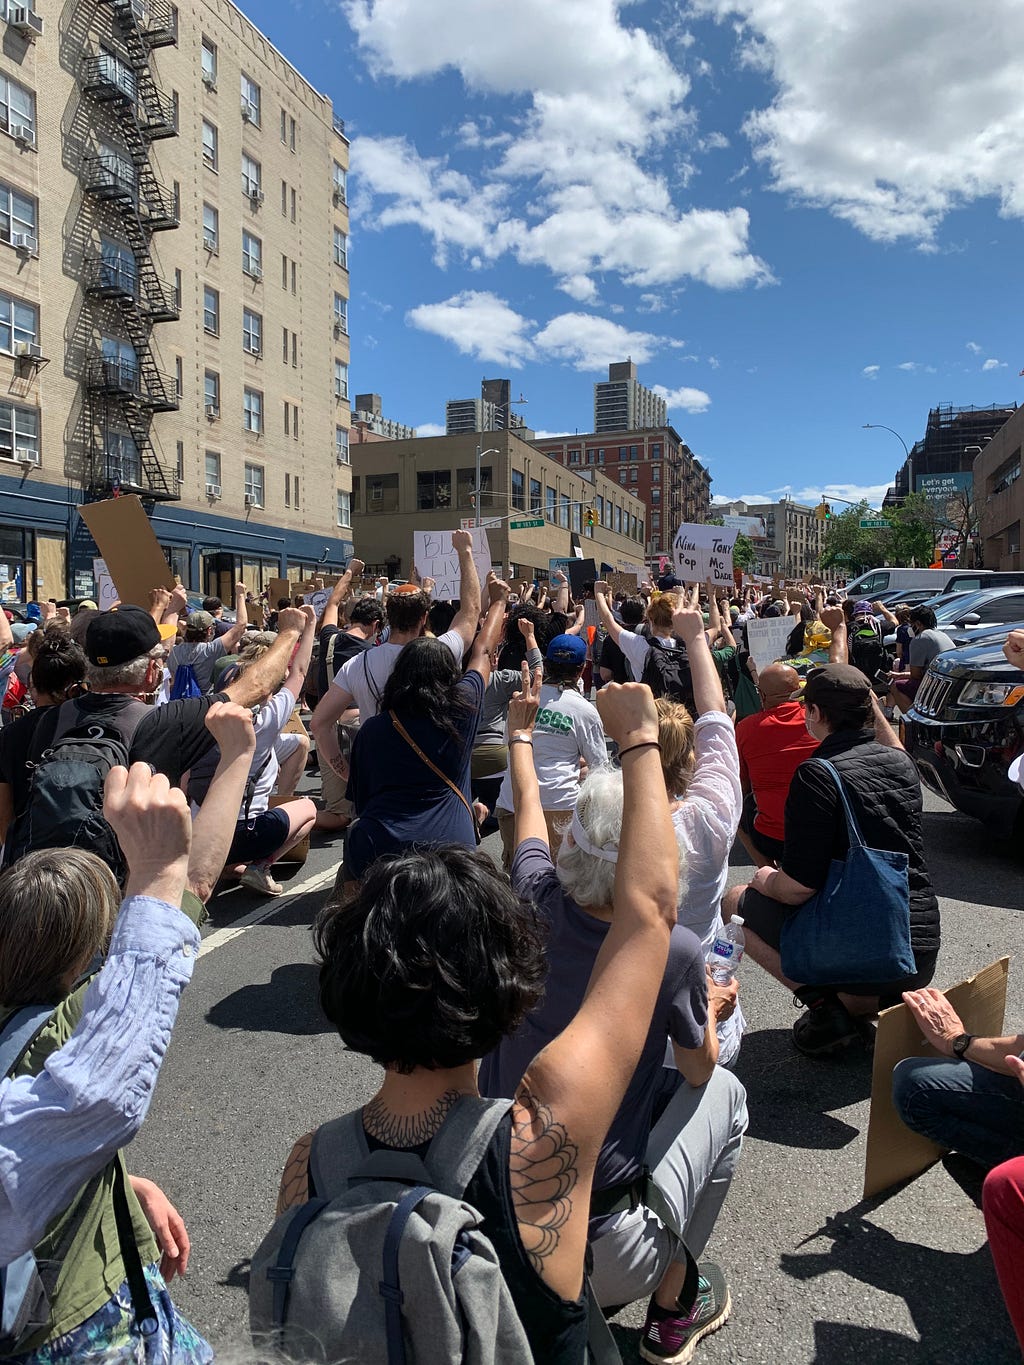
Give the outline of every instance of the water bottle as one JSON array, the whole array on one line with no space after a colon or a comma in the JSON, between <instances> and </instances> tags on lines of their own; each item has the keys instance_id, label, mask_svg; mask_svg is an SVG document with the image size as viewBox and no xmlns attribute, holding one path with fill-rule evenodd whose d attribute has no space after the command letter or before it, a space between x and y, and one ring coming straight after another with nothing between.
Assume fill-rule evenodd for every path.
<instances>
[{"instance_id":1,"label":"water bottle","mask_svg":"<svg viewBox=\"0 0 1024 1365\"><path fill-rule=\"evenodd\" d=\"M734 915L731 920L716 937L709 961L714 982L721 985L727 984L733 977L742 959L745 947L745 937L742 928L744 921L740 915Z\"/></svg>"}]
</instances>

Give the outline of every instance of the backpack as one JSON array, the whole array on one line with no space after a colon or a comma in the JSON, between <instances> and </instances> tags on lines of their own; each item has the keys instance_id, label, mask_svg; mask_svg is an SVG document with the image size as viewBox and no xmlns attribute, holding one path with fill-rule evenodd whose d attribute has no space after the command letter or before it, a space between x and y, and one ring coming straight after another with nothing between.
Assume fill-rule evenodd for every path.
<instances>
[{"instance_id":1,"label":"backpack","mask_svg":"<svg viewBox=\"0 0 1024 1365\"><path fill-rule=\"evenodd\" d=\"M253 1257L250 1278L250 1325L256 1347L279 1359L327 1362L346 1360L394 1365L435 1365L439 1361L494 1365L531 1365L533 1356L493 1246L482 1229L482 1217L462 1198L511 1102L464 1096L453 1106L422 1159L415 1152L369 1151L359 1110L324 1125L314 1133L309 1167L317 1197L279 1216Z\"/></svg>"},{"instance_id":2,"label":"backpack","mask_svg":"<svg viewBox=\"0 0 1024 1365\"><path fill-rule=\"evenodd\" d=\"M650 688L655 698L664 697L684 705L693 713L695 707L691 672L685 649L680 645L669 645L653 637L648 640L649 647L640 680Z\"/></svg>"},{"instance_id":3,"label":"backpack","mask_svg":"<svg viewBox=\"0 0 1024 1365\"><path fill-rule=\"evenodd\" d=\"M189 662L179 664L176 668L169 695L169 700L173 701L201 697L202 693L193 664Z\"/></svg>"},{"instance_id":4,"label":"backpack","mask_svg":"<svg viewBox=\"0 0 1024 1365\"><path fill-rule=\"evenodd\" d=\"M891 668L893 660L891 654L884 645L881 631L874 618L861 616L854 619L849 628L848 645L850 663L856 667L873 683L878 671L887 671Z\"/></svg>"},{"instance_id":5,"label":"backpack","mask_svg":"<svg viewBox=\"0 0 1024 1365\"><path fill-rule=\"evenodd\" d=\"M52 725L43 720L34 737L30 762L31 775L27 802L10 827L4 849L4 866L9 866L26 853L42 848L83 847L105 861L120 881L127 868L115 834L102 815L105 777L114 766L130 766L129 751L133 733L150 708L134 700L109 719L85 718L74 700L52 709L57 713Z\"/></svg>"},{"instance_id":6,"label":"backpack","mask_svg":"<svg viewBox=\"0 0 1024 1365\"><path fill-rule=\"evenodd\" d=\"M34 1251L28 1251L0 1269L0 1358L22 1353L24 1345L51 1324L52 1301L62 1270L97 1192L102 1187L106 1166L89 1179L78 1197L76 1215L68 1220L59 1242L45 1260L38 1263ZM127 1202L122 1161L119 1155L114 1158L114 1179L112 1192L118 1241L124 1263L136 1324L156 1319L134 1234L130 1207ZM12 1013L0 1030L0 1077L10 1078L55 1012L52 1003L41 1005L28 1005Z\"/></svg>"}]
</instances>

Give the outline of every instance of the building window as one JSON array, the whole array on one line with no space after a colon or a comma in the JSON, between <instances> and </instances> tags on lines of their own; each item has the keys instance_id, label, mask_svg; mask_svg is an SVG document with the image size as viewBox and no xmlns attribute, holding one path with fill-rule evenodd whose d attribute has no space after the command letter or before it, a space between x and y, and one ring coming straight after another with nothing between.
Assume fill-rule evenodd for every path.
<instances>
[{"instance_id":1,"label":"building window","mask_svg":"<svg viewBox=\"0 0 1024 1365\"><path fill-rule=\"evenodd\" d=\"M619 476L620 484L625 484L628 480L628 470L624 468L619 468Z\"/></svg>"},{"instance_id":2,"label":"building window","mask_svg":"<svg viewBox=\"0 0 1024 1365\"><path fill-rule=\"evenodd\" d=\"M128 432L109 428L104 432L104 448L106 460L106 479L114 485L141 486L141 467L138 447L135 441Z\"/></svg>"},{"instance_id":3,"label":"building window","mask_svg":"<svg viewBox=\"0 0 1024 1365\"><path fill-rule=\"evenodd\" d=\"M183 361L182 357L178 356L175 359L175 388L176 396L179 402L183 399Z\"/></svg>"},{"instance_id":4,"label":"building window","mask_svg":"<svg viewBox=\"0 0 1024 1365\"><path fill-rule=\"evenodd\" d=\"M475 467L461 468L456 470L457 486L457 504L459 508L474 509L476 504L476 471ZM493 472L491 466L482 466L480 470L480 502L481 508L487 505L493 505Z\"/></svg>"},{"instance_id":5,"label":"building window","mask_svg":"<svg viewBox=\"0 0 1024 1365\"><path fill-rule=\"evenodd\" d=\"M632 444L629 448L629 457L631 461L636 461L638 458L638 447Z\"/></svg>"},{"instance_id":6,"label":"building window","mask_svg":"<svg viewBox=\"0 0 1024 1365\"><path fill-rule=\"evenodd\" d=\"M262 354L262 315L249 309L243 309L243 348L249 354L257 357Z\"/></svg>"},{"instance_id":7,"label":"building window","mask_svg":"<svg viewBox=\"0 0 1024 1365\"><path fill-rule=\"evenodd\" d=\"M660 488L652 488L650 492L651 500L654 505L660 504L661 498L661 492Z\"/></svg>"},{"instance_id":8,"label":"building window","mask_svg":"<svg viewBox=\"0 0 1024 1365\"><path fill-rule=\"evenodd\" d=\"M173 297L175 307L180 311L182 303L182 298L183 294L182 287L183 276L180 268L175 268L174 274Z\"/></svg>"},{"instance_id":9,"label":"building window","mask_svg":"<svg viewBox=\"0 0 1024 1365\"><path fill-rule=\"evenodd\" d=\"M659 483L661 478L661 466L659 465L652 466L651 477L653 483Z\"/></svg>"},{"instance_id":10,"label":"building window","mask_svg":"<svg viewBox=\"0 0 1024 1365\"><path fill-rule=\"evenodd\" d=\"M660 443L655 443L650 446L650 458L653 460L660 460L662 456L662 448Z\"/></svg>"},{"instance_id":11,"label":"building window","mask_svg":"<svg viewBox=\"0 0 1024 1365\"><path fill-rule=\"evenodd\" d=\"M38 314L36 308L4 294L0 294L0 350L10 354L18 354L19 348L34 344L37 338L38 328Z\"/></svg>"},{"instance_id":12,"label":"building window","mask_svg":"<svg viewBox=\"0 0 1024 1365\"><path fill-rule=\"evenodd\" d=\"M620 461L626 461L628 458L628 449L625 445L618 448L618 456Z\"/></svg>"},{"instance_id":13,"label":"building window","mask_svg":"<svg viewBox=\"0 0 1024 1365\"><path fill-rule=\"evenodd\" d=\"M282 144L286 144L287 130L287 115L285 109L281 107L280 114L280 140Z\"/></svg>"},{"instance_id":14,"label":"building window","mask_svg":"<svg viewBox=\"0 0 1024 1365\"><path fill-rule=\"evenodd\" d=\"M179 439L176 443L176 470L179 481L184 479L185 470L184 465L184 442Z\"/></svg>"},{"instance_id":15,"label":"building window","mask_svg":"<svg viewBox=\"0 0 1024 1365\"><path fill-rule=\"evenodd\" d=\"M581 462L581 453L580 449L570 449L568 452L568 460L571 465L579 465Z\"/></svg>"},{"instance_id":16,"label":"building window","mask_svg":"<svg viewBox=\"0 0 1024 1365\"><path fill-rule=\"evenodd\" d=\"M218 171L218 129L206 119L202 121L202 156L204 164L213 171Z\"/></svg>"},{"instance_id":17,"label":"building window","mask_svg":"<svg viewBox=\"0 0 1024 1365\"><path fill-rule=\"evenodd\" d=\"M297 360L298 334L293 332L291 336L291 364L293 368L297 368Z\"/></svg>"},{"instance_id":18,"label":"building window","mask_svg":"<svg viewBox=\"0 0 1024 1365\"><path fill-rule=\"evenodd\" d=\"M290 263L291 289L292 294L295 295L297 291L297 262L293 260Z\"/></svg>"},{"instance_id":19,"label":"building window","mask_svg":"<svg viewBox=\"0 0 1024 1365\"><path fill-rule=\"evenodd\" d=\"M333 198L336 205L340 206L347 204L347 171L338 163L334 161L332 174L333 192Z\"/></svg>"},{"instance_id":20,"label":"building window","mask_svg":"<svg viewBox=\"0 0 1024 1365\"><path fill-rule=\"evenodd\" d=\"M242 188L243 194L253 200L259 201L261 197L261 163L244 152L242 158Z\"/></svg>"},{"instance_id":21,"label":"building window","mask_svg":"<svg viewBox=\"0 0 1024 1365\"><path fill-rule=\"evenodd\" d=\"M347 308L347 298L335 292L333 300L334 327L336 332L344 335L348 335Z\"/></svg>"},{"instance_id":22,"label":"building window","mask_svg":"<svg viewBox=\"0 0 1024 1365\"><path fill-rule=\"evenodd\" d=\"M569 525L569 512L570 502L568 494L563 494L560 499L559 506L559 525L563 528L568 529Z\"/></svg>"},{"instance_id":23,"label":"building window","mask_svg":"<svg viewBox=\"0 0 1024 1365\"><path fill-rule=\"evenodd\" d=\"M298 474L295 474L293 481L294 503L295 508L298 509L300 505L300 478Z\"/></svg>"},{"instance_id":24,"label":"building window","mask_svg":"<svg viewBox=\"0 0 1024 1365\"><path fill-rule=\"evenodd\" d=\"M546 489L546 517L550 522L555 523L557 515L557 494L555 489L548 487Z\"/></svg>"},{"instance_id":25,"label":"building window","mask_svg":"<svg viewBox=\"0 0 1024 1365\"><path fill-rule=\"evenodd\" d=\"M578 534L581 532L582 520L582 508L580 503L574 501L571 505L571 529Z\"/></svg>"},{"instance_id":26,"label":"building window","mask_svg":"<svg viewBox=\"0 0 1024 1365\"><path fill-rule=\"evenodd\" d=\"M218 494L221 486L221 456L216 451L205 450L205 481L208 488L212 486L217 488Z\"/></svg>"},{"instance_id":27,"label":"building window","mask_svg":"<svg viewBox=\"0 0 1024 1365\"><path fill-rule=\"evenodd\" d=\"M262 434L263 430L263 392L245 387L243 395L243 423L244 429L257 435Z\"/></svg>"},{"instance_id":28,"label":"building window","mask_svg":"<svg viewBox=\"0 0 1024 1365\"><path fill-rule=\"evenodd\" d=\"M208 419L212 420L220 416L220 393L219 374L207 369L204 374L204 401L205 413Z\"/></svg>"},{"instance_id":29,"label":"building window","mask_svg":"<svg viewBox=\"0 0 1024 1365\"><path fill-rule=\"evenodd\" d=\"M202 40L201 51L201 63L202 79L207 86L215 88L217 77L217 49L215 44L204 36Z\"/></svg>"},{"instance_id":30,"label":"building window","mask_svg":"<svg viewBox=\"0 0 1024 1365\"><path fill-rule=\"evenodd\" d=\"M0 75L0 126L11 134L19 126L25 128L35 135L35 96L31 91L6 77Z\"/></svg>"},{"instance_id":31,"label":"building window","mask_svg":"<svg viewBox=\"0 0 1024 1365\"><path fill-rule=\"evenodd\" d=\"M350 464L349 431L346 427L336 426L335 435L336 463L345 465Z\"/></svg>"},{"instance_id":32,"label":"building window","mask_svg":"<svg viewBox=\"0 0 1024 1365\"><path fill-rule=\"evenodd\" d=\"M284 475L284 504L287 509L291 504L291 475L287 471Z\"/></svg>"},{"instance_id":33,"label":"building window","mask_svg":"<svg viewBox=\"0 0 1024 1365\"><path fill-rule=\"evenodd\" d=\"M614 528L617 534L622 534L622 507L616 506L614 510L614 515L615 523Z\"/></svg>"},{"instance_id":34,"label":"building window","mask_svg":"<svg viewBox=\"0 0 1024 1365\"><path fill-rule=\"evenodd\" d=\"M282 179L281 186L281 210L282 216L287 216L287 202L288 188L286 182Z\"/></svg>"},{"instance_id":35,"label":"building window","mask_svg":"<svg viewBox=\"0 0 1024 1365\"><path fill-rule=\"evenodd\" d=\"M638 482L638 470L635 466L630 469L630 481L634 484Z\"/></svg>"},{"instance_id":36,"label":"building window","mask_svg":"<svg viewBox=\"0 0 1024 1365\"><path fill-rule=\"evenodd\" d=\"M208 334L219 335L219 291L207 285L204 288L204 329Z\"/></svg>"},{"instance_id":37,"label":"building window","mask_svg":"<svg viewBox=\"0 0 1024 1365\"><path fill-rule=\"evenodd\" d=\"M451 507L452 503L451 473L449 469L432 471L417 471L417 510L432 510Z\"/></svg>"},{"instance_id":38,"label":"building window","mask_svg":"<svg viewBox=\"0 0 1024 1365\"><path fill-rule=\"evenodd\" d=\"M511 504L513 510L526 511L525 488L525 481L524 472L512 468L510 472L511 494Z\"/></svg>"},{"instance_id":39,"label":"building window","mask_svg":"<svg viewBox=\"0 0 1024 1365\"><path fill-rule=\"evenodd\" d=\"M260 125L260 86L243 71L241 75L241 107L243 120L258 126Z\"/></svg>"},{"instance_id":40,"label":"building window","mask_svg":"<svg viewBox=\"0 0 1024 1365\"><path fill-rule=\"evenodd\" d=\"M587 465L594 465L596 461L596 448L588 448L586 451L586 461Z\"/></svg>"},{"instance_id":41,"label":"building window","mask_svg":"<svg viewBox=\"0 0 1024 1365\"><path fill-rule=\"evenodd\" d=\"M341 361L336 359L334 363L334 392L337 399L344 400L348 398L348 365Z\"/></svg>"},{"instance_id":42,"label":"building window","mask_svg":"<svg viewBox=\"0 0 1024 1365\"><path fill-rule=\"evenodd\" d=\"M245 500L248 505L254 505L260 508L264 507L264 471L262 467L247 463L244 466L244 484Z\"/></svg>"},{"instance_id":43,"label":"building window","mask_svg":"<svg viewBox=\"0 0 1024 1365\"><path fill-rule=\"evenodd\" d=\"M347 528L351 527L351 493L341 490L337 490L337 522L338 526Z\"/></svg>"},{"instance_id":44,"label":"building window","mask_svg":"<svg viewBox=\"0 0 1024 1365\"><path fill-rule=\"evenodd\" d=\"M296 121L294 117L289 116L289 147L292 152L296 152Z\"/></svg>"},{"instance_id":45,"label":"building window","mask_svg":"<svg viewBox=\"0 0 1024 1365\"><path fill-rule=\"evenodd\" d=\"M244 273L258 280L262 278L262 243L260 238L243 229L242 234L242 267Z\"/></svg>"},{"instance_id":46,"label":"building window","mask_svg":"<svg viewBox=\"0 0 1024 1365\"><path fill-rule=\"evenodd\" d=\"M539 515L542 511L542 486L539 480L531 478L529 482L530 512Z\"/></svg>"},{"instance_id":47,"label":"building window","mask_svg":"<svg viewBox=\"0 0 1024 1365\"><path fill-rule=\"evenodd\" d=\"M0 458L39 460L39 410L0 401Z\"/></svg>"},{"instance_id":48,"label":"building window","mask_svg":"<svg viewBox=\"0 0 1024 1365\"><path fill-rule=\"evenodd\" d=\"M295 188L290 188L290 219L292 223L296 223L297 213L297 192Z\"/></svg>"},{"instance_id":49,"label":"building window","mask_svg":"<svg viewBox=\"0 0 1024 1365\"><path fill-rule=\"evenodd\" d=\"M206 251L215 254L219 251L219 212L214 206L204 202L202 211L203 231L203 244Z\"/></svg>"},{"instance_id":50,"label":"building window","mask_svg":"<svg viewBox=\"0 0 1024 1365\"><path fill-rule=\"evenodd\" d=\"M338 228L334 228L333 233L333 255L334 263L343 268L347 268L347 248L348 240L347 235Z\"/></svg>"},{"instance_id":51,"label":"building window","mask_svg":"<svg viewBox=\"0 0 1024 1365\"><path fill-rule=\"evenodd\" d=\"M288 283L288 259L286 255L282 253L281 259L282 263L282 289L287 289Z\"/></svg>"}]
</instances>

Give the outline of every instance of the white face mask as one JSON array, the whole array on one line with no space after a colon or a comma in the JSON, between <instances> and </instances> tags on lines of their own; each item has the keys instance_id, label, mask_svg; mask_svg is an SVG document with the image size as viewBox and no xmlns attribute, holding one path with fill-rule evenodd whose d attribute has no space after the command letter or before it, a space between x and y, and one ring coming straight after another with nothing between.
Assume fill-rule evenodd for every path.
<instances>
[{"instance_id":1,"label":"white face mask","mask_svg":"<svg viewBox=\"0 0 1024 1365\"><path fill-rule=\"evenodd\" d=\"M807 731L812 737L817 739L818 737L815 732L814 723L810 718L809 711L805 707L805 727Z\"/></svg>"}]
</instances>

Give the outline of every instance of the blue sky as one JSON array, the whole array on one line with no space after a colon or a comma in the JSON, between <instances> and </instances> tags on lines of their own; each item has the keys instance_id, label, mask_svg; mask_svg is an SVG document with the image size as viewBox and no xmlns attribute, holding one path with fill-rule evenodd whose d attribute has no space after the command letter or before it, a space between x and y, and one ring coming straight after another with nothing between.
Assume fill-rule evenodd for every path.
<instances>
[{"instance_id":1,"label":"blue sky","mask_svg":"<svg viewBox=\"0 0 1024 1365\"><path fill-rule=\"evenodd\" d=\"M611 361L633 356L644 382L666 391L672 424L710 466L719 496L879 496L904 456L895 436L862 425L885 422L912 444L934 404L1009 404L1023 395L1024 342L1018 324L1024 207L1024 110L1017 63L1024 46L1024 5L1008 0L968 8L959 0L373 0L247 0L246 13L334 104L352 137L351 390L381 392L386 415L427 431L443 429L445 398L475 396L482 377L509 375L529 425L544 433L592 429L592 386Z\"/></svg>"}]
</instances>

